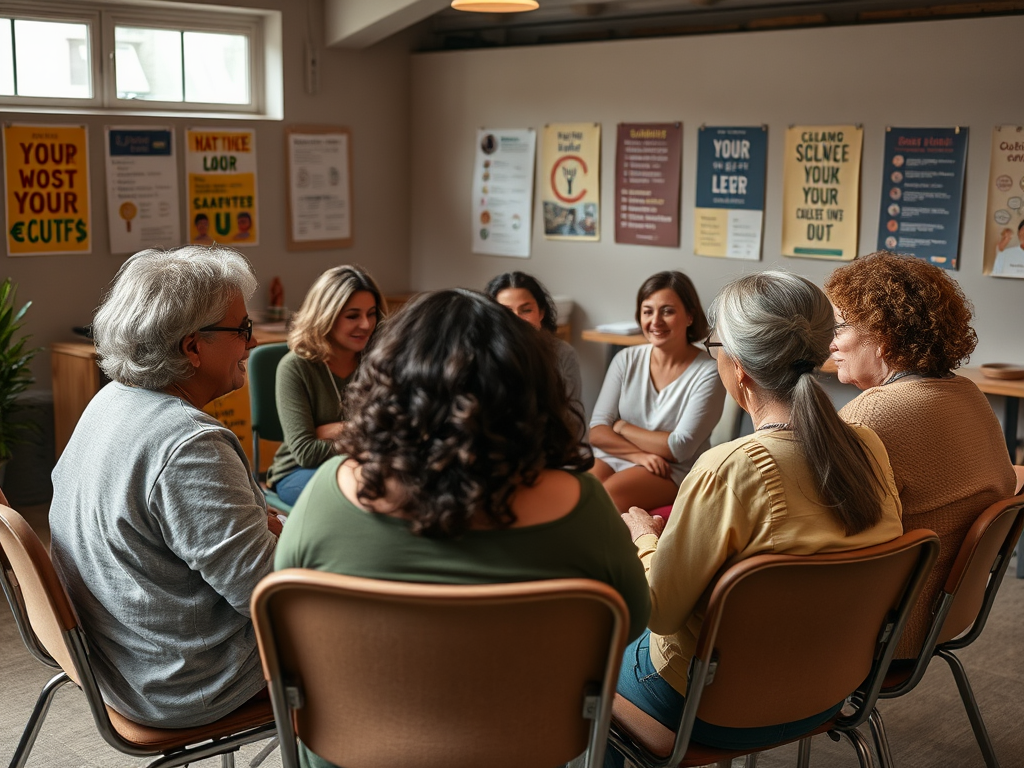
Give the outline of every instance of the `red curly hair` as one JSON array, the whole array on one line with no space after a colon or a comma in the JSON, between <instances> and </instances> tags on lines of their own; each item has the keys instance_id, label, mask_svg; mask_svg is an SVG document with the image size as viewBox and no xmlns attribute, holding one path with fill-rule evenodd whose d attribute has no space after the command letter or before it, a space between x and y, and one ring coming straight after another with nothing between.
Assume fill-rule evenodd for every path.
<instances>
[{"instance_id":1,"label":"red curly hair","mask_svg":"<svg viewBox=\"0 0 1024 768\"><path fill-rule=\"evenodd\" d=\"M959 285L940 268L915 257L880 251L858 259L846 266L836 269L825 282L824 290L845 321L855 327L861 335L882 347L885 363L894 370L909 371L928 376L946 375L966 361L977 345L978 337L971 324L973 308Z\"/></svg>"}]
</instances>

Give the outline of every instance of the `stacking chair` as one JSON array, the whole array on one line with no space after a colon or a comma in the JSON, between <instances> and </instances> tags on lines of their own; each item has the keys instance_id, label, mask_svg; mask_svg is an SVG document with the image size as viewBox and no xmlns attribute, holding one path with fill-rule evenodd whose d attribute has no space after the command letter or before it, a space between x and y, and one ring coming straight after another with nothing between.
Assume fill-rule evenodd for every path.
<instances>
[{"instance_id":1,"label":"stacking chair","mask_svg":"<svg viewBox=\"0 0 1024 768\"><path fill-rule=\"evenodd\" d=\"M614 687L627 639L628 611L619 593L605 584L581 578L492 585L433 585L374 580L291 568L265 577L253 592L252 613L278 726L284 768L298 766L296 736L317 755L346 768L553 768L587 751L587 768L601 767Z\"/></svg>"},{"instance_id":2,"label":"stacking chair","mask_svg":"<svg viewBox=\"0 0 1024 768\"><path fill-rule=\"evenodd\" d=\"M10 768L22 768L26 762L56 691L70 680L84 692L97 728L106 742L119 751L135 756L159 756L149 767L171 768L221 754L224 768L234 766L234 753L240 746L274 736L274 721L269 701L246 704L220 720L201 727L182 729L162 729L134 722L104 704L89 658L89 639L82 627L45 549L32 529L18 513L6 506L0 506L0 583L14 614L21 637L34 658L58 672L43 688L11 761Z\"/></svg>"},{"instance_id":3,"label":"stacking chair","mask_svg":"<svg viewBox=\"0 0 1024 768\"><path fill-rule=\"evenodd\" d=\"M1015 545L1024 527L1024 497L1017 496L992 505L978 517L969 530L935 606L932 623L924 641L920 655L911 662L898 661L890 667L879 696L884 699L900 697L912 691L924 676L930 661L935 655L942 658L950 667L987 768L998 768L998 762L964 667L954 652L972 644L983 630ZM875 709L870 718L872 733L883 768L891 767L892 759L881 715Z\"/></svg>"},{"instance_id":4,"label":"stacking chair","mask_svg":"<svg viewBox=\"0 0 1024 768\"><path fill-rule=\"evenodd\" d=\"M780 746L787 741L753 750L728 750L709 747L691 740L695 718L724 727L753 728L807 719L852 696L849 707L811 733L797 735L789 741L801 740L800 766L808 765L811 735L826 732L845 735L855 747L861 766L872 766L869 744L856 729L868 719L896 644L938 552L938 538L930 531L913 531L885 544L848 552L808 555L760 555L740 562L725 571L714 586L688 677L688 693L679 727L674 733L618 694L614 703L610 739L637 767L656 768L728 763L735 757Z\"/></svg>"},{"instance_id":5,"label":"stacking chair","mask_svg":"<svg viewBox=\"0 0 1024 768\"><path fill-rule=\"evenodd\" d=\"M284 437L278 414L275 395L276 385L276 371L278 364L289 349L286 343L258 345L250 351L248 371L253 442L253 470L255 479L260 482L260 439L279 442L283 441ZM280 499L275 492L263 486L268 506L285 513L291 512L291 506Z\"/></svg>"}]
</instances>

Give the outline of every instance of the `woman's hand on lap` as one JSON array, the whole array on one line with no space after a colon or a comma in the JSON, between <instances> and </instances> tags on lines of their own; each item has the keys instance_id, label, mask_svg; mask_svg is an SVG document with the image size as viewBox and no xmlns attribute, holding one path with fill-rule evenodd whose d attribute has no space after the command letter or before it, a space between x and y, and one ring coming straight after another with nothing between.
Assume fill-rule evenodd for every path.
<instances>
[{"instance_id":1,"label":"woman's hand on lap","mask_svg":"<svg viewBox=\"0 0 1024 768\"><path fill-rule=\"evenodd\" d=\"M643 467L656 476L664 478L671 478L671 467L665 459L653 453L640 452L628 458L638 465Z\"/></svg>"},{"instance_id":2,"label":"woman's hand on lap","mask_svg":"<svg viewBox=\"0 0 1024 768\"><path fill-rule=\"evenodd\" d=\"M324 440L335 440L341 437L344 430L345 422L333 422L316 427L315 431L317 439Z\"/></svg>"},{"instance_id":3,"label":"woman's hand on lap","mask_svg":"<svg viewBox=\"0 0 1024 768\"><path fill-rule=\"evenodd\" d=\"M660 536L667 521L661 516L652 516L645 510L634 506L621 516L629 529L631 537L634 541L642 535L649 534Z\"/></svg>"}]
</instances>

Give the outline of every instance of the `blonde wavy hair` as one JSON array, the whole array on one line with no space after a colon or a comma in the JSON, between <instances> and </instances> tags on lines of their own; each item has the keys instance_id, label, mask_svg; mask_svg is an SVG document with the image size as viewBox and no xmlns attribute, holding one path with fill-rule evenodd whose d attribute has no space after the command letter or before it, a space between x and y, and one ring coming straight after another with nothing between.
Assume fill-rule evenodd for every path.
<instances>
[{"instance_id":1,"label":"blonde wavy hair","mask_svg":"<svg viewBox=\"0 0 1024 768\"><path fill-rule=\"evenodd\" d=\"M331 348L328 337L339 315L352 296L359 291L366 291L374 296L377 312L377 325L387 316L387 304L379 288L373 279L362 267L354 265L342 265L328 270L318 277L307 293L299 309L293 317L288 339L289 348L298 355L313 362L323 362L329 359Z\"/></svg>"}]
</instances>

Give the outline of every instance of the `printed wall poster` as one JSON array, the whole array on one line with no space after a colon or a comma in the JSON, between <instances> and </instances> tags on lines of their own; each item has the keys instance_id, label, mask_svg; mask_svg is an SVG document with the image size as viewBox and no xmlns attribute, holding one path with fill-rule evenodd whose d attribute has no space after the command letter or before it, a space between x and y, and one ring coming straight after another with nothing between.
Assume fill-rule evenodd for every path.
<instances>
[{"instance_id":1,"label":"printed wall poster","mask_svg":"<svg viewBox=\"0 0 1024 768\"><path fill-rule=\"evenodd\" d=\"M9 256L28 256L79 253L91 253L90 189L88 167L88 139L86 126L48 125L4 125L4 136L7 248Z\"/></svg>"},{"instance_id":2,"label":"printed wall poster","mask_svg":"<svg viewBox=\"0 0 1024 768\"><path fill-rule=\"evenodd\" d=\"M534 173L536 150L536 132L531 129L514 129L508 130L482 129L477 132L472 193L472 253L529 258L531 244Z\"/></svg>"},{"instance_id":3,"label":"printed wall poster","mask_svg":"<svg viewBox=\"0 0 1024 768\"><path fill-rule=\"evenodd\" d=\"M174 151L174 133L172 128L114 127L105 128L105 145L108 222L111 252L117 254L131 254L147 248L170 248L181 244L177 161Z\"/></svg>"},{"instance_id":4,"label":"printed wall poster","mask_svg":"<svg viewBox=\"0 0 1024 768\"><path fill-rule=\"evenodd\" d=\"M958 265L958 250L968 136L968 128L890 128L886 131L878 237L878 249L914 255L946 269L956 269Z\"/></svg>"},{"instance_id":5,"label":"printed wall poster","mask_svg":"<svg viewBox=\"0 0 1024 768\"><path fill-rule=\"evenodd\" d=\"M699 255L754 260L759 260L761 252L767 155L767 127L701 127L699 132L694 247L694 252Z\"/></svg>"},{"instance_id":6,"label":"printed wall poster","mask_svg":"<svg viewBox=\"0 0 1024 768\"><path fill-rule=\"evenodd\" d=\"M787 129L784 168L782 254L788 256L847 261L856 258L858 230L862 128L852 125L832 126L795 126Z\"/></svg>"},{"instance_id":7,"label":"printed wall poster","mask_svg":"<svg viewBox=\"0 0 1024 768\"><path fill-rule=\"evenodd\" d=\"M1024 126L999 126L993 130L984 252L983 273L1001 277L1024 278Z\"/></svg>"},{"instance_id":8,"label":"printed wall poster","mask_svg":"<svg viewBox=\"0 0 1024 768\"><path fill-rule=\"evenodd\" d=\"M682 124L677 123L619 124L617 128L615 180L615 241L619 243L675 247L679 245L679 225Z\"/></svg>"},{"instance_id":9,"label":"printed wall poster","mask_svg":"<svg viewBox=\"0 0 1024 768\"><path fill-rule=\"evenodd\" d=\"M601 129L598 123L550 124L544 128L542 181L542 196L545 238L557 240L596 241L600 239L600 147Z\"/></svg>"},{"instance_id":10,"label":"printed wall poster","mask_svg":"<svg viewBox=\"0 0 1024 768\"><path fill-rule=\"evenodd\" d=\"M300 250L351 246L352 242L352 206L350 169L351 137L347 128L311 127L290 127L286 132L287 175L289 180L289 195L287 200L288 222L288 245L290 250Z\"/></svg>"},{"instance_id":11,"label":"printed wall poster","mask_svg":"<svg viewBox=\"0 0 1024 768\"><path fill-rule=\"evenodd\" d=\"M235 247L257 245L259 240L256 170L255 130L223 130L189 129L187 133L188 217L190 243L210 245L215 242Z\"/></svg>"}]
</instances>

